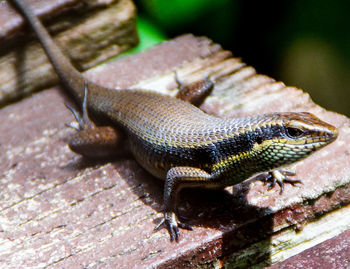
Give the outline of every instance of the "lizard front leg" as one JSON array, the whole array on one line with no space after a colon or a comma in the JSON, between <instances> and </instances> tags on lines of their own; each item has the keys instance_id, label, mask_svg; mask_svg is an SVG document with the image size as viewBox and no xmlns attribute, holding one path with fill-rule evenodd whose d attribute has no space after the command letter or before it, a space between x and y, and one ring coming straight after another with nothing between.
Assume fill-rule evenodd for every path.
<instances>
[{"instance_id":1,"label":"lizard front leg","mask_svg":"<svg viewBox=\"0 0 350 269\"><path fill-rule=\"evenodd\" d=\"M178 241L180 235L178 227L186 229L193 229L190 225L180 222L177 217L175 212L177 212L177 201L178 193L182 188L191 187L199 187L204 185L206 186L210 185L210 181L214 181L214 176L199 168L189 167L172 167L167 173L165 181L164 190L164 200L163 204L164 208L164 216L162 220L155 228L157 230L163 225L165 225L169 231L172 242L174 240Z\"/></svg>"},{"instance_id":2,"label":"lizard front leg","mask_svg":"<svg viewBox=\"0 0 350 269\"><path fill-rule=\"evenodd\" d=\"M204 79L187 84L183 83L179 78L177 73L175 70L175 81L177 85L179 90L176 96L176 98L178 98L182 100L190 103L198 107L203 103L206 98L212 91L214 87L214 81L211 80L209 76L205 77Z\"/></svg>"}]
</instances>

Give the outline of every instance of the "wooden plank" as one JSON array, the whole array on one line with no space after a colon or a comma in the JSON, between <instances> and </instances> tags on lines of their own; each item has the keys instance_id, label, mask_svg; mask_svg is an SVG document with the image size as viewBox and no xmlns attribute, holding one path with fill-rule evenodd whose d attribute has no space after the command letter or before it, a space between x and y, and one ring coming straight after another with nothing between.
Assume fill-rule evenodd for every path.
<instances>
[{"instance_id":1,"label":"wooden plank","mask_svg":"<svg viewBox=\"0 0 350 269\"><path fill-rule=\"evenodd\" d=\"M55 0L31 0L30 4L38 15L42 17L44 21L48 21L48 28L53 35L54 40L71 59L75 66L80 70L85 70L115 56L136 45L138 41L135 18L136 10L131 0L104 0L100 1L90 0L86 1L68 0L59 1ZM40 45L27 26L23 22L22 17L6 3L1 5L0 28L0 106L27 94L57 84L58 79Z\"/></svg>"},{"instance_id":2,"label":"wooden plank","mask_svg":"<svg viewBox=\"0 0 350 269\"><path fill-rule=\"evenodd\" d=\"M181 194L180 213L190 219L189 223L194 226L194 231L182 231L180 243L171 243L166 229L154 233L153 228L161 217L162 193L162 183L147 173L128 155L102 164L85 160L68 149L63 140L75 130L64 127L65 123L73 121L73 117L63 104L68 100L59 87L47 90L0 110L0 189L0 265L11 267L48 266L63 268L97 267L142 268L194 267L199 265L248 264L268 264L288 257L287 249L298 247L286 239L285 232L301 230L303 226L323 220L350 202L349 118L327 111L314 104L306 93L265 76L256 74L254 69L246 65L216 44L207 39L186 35L154 47L143 53L100 66L85 73L87 77L110 88L127 87L150 89L172 95L176 93L173 69L177 70L181 80L188 82L210 75L216 82L215 89L202 106L203 110L219 116L232 117L279 111L309 111L340 129L338 140L297 165L296 171L303 184L295 187L287 186L283 194L279 195L279 187L269 190L262 182L250 180L225 191L185 190ZM271 251L285 252L287 256L271 261ZM339 233L350 225L349 221L338 226L327 226ZM314 229L314 236L326 233L327 225L323 225L321 230Z\"/></svg>"},{"instance_id":3,"label":"wooden plank","mask_svg":"<svg viewBox=\"0 0 350 269\"><path fill-rule=\"evenodd\" d=\"M331 239L325 241L305 251L298 255L292 257L281 263L271 266L271 269L296 268L350 268L350 229L341 234Z\"/></svg>"}]
</instances>

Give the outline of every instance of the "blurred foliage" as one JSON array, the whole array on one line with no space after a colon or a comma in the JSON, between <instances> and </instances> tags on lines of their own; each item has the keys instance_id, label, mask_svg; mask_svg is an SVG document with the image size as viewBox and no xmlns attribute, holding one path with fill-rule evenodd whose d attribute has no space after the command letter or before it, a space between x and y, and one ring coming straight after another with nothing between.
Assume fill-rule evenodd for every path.
<instances>
[{"instance_id":1,"label":"blurred foliage","mask_svg":"<svg viewBox=\"0 0 350 269\"><path fill-rule=\"evenodd\" d=\"M288 85L293 85L308 91L316 102L329 109L350 115L350 30L349 12L350 8L350 1L346 0L313 0L305 1L299 0L289 1L211 0L135 0L140 15L139 28L142 48L152 45L162 40L186 33L192 33L196 35L205 35L243 59L246 63L255 67L257 71L283 81Z\"/></svg>"},{"instance_id":2,"label":"blurred foliage","mask_svg":"<svg viewBox=\"0 0 350 269\"><path fill-rule=\"evenodd\" d=\"M160 29L153 24L148 20L147 20L142 17L138 17L137 20L137 26L139 37L139 41L140 39L138 46L121 55L122 56L142 51L146 49L155 45L156 44L166 40L167 39L165 33Z\"/></svg>"}]
</instances>

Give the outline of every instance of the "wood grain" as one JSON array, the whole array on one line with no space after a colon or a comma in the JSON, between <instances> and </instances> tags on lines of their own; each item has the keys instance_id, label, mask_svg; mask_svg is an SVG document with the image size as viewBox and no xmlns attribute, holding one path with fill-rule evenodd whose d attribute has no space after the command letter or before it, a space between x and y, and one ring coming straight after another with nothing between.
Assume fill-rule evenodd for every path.
<instances>
[{"instance_id":1,"label":"wood grain","mask_svg":"<svg viewBox=\"0 0 350 269\"><path fill-rule=\"evenodd\" d=\"M84 159L70 151L64 142L64 138L74 131L63 125L74 120L64 105L68 100L61 88L57 87L46 90L0 110L0 207L0 267L49 266L55 268L144 268L193 267L201 265L246 264L265 264L277 262L271 255L285 253L284 259L288 257L287 249L295 249L297 245L284 240L287 231L302 234L302 228L324 220L334 212L348 209L350 198L349 119L336 113L326 111L312 102L309 96L300 89L289 87L266 76L257 74L254 70L208 39L185 35L156 46L143 53L115 61L88 71L84 75L97 82L110 88L127 87L150 89L172 95L176 93L173 69L176 69L181 80L190 82L209 75L217 82L212 94L202 106L205 111L223 117L231 117L278 111L308 111L339 128L340 134L336 141L296 166L297 175L304 183L295 187L287 186L282 196L277 188L270 190L260 181L250 180L223 192L203 190L183 190L181 197L180 211L194 227L194 231L182 231L180 243L171 243L166 229L154 233L153 228L161 216L162 183L145 172L129 155L107 162L96 162ZM327 234L327 224L314 231L313 238L317 238L317 234ZM328 228L333 230L350 228L350 221Z\"/></svg>"},{"instance_id":2,"label":"wood grain","mask_svg":"<svg viewBox=\"0 0 350 269\"><path fill-rule=\"evenodd\" d=\"M45 22L55 41L72 61L79 70L85 70L121 53L138 44L138 37L136 27L136 9L131 0L105 0L99 1L91 0L83 1L65 0L61 1L55 0L46 1L38 0L29 2L34 10ZM58 79L42 48L27 25L24 25L23 18L7 3L0 5L0 106L36 91L49 87L58 83Z\"/></svg>"}]
</instances>

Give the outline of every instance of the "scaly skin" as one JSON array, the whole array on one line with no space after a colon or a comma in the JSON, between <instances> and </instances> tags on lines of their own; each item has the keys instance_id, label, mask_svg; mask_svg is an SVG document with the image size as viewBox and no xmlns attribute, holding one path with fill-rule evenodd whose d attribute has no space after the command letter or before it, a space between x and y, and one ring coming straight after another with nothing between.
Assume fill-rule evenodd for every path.
<instances>
[{"instance_id":1,"label":"scaly skin","mask_svg":"<svg viewBox=\"0 0 350 269\"><path fill-rule=\"evenodd\" d=\"M74 151L89 156L109 154L109 149L119 148L121 143L126 137L130 149L139 164L156 177L165 180L164 193L164 219L158 226L164 223L169 230L172 240L179 238L178 226L186 229L191 227L178 221L176 217L176 197L179 190L186 187L222 188L239 183L258 173L269 171L273 181L277 178L281 185L283 180L293 181L273 170L300 160L335 140L338 133L336 128L322 121L310 113L278 113L259 115L251 117L228 119L215 117L205 113L188 102L142 90L120 90L108 89L87 81L71 64L54 43L44 27L26 4L20 0L11 0L29 21L36 33L56 71L67 88L79 103L83 105L83 120L76 116L80 124L77 135L71 140L70 146ZM109 121L113 127L96 127L90 121L87 115L87 110ZM188 88L184 88L181 99L198 102L198 98L188 98Z\"/></svg>"}]
</instances>

